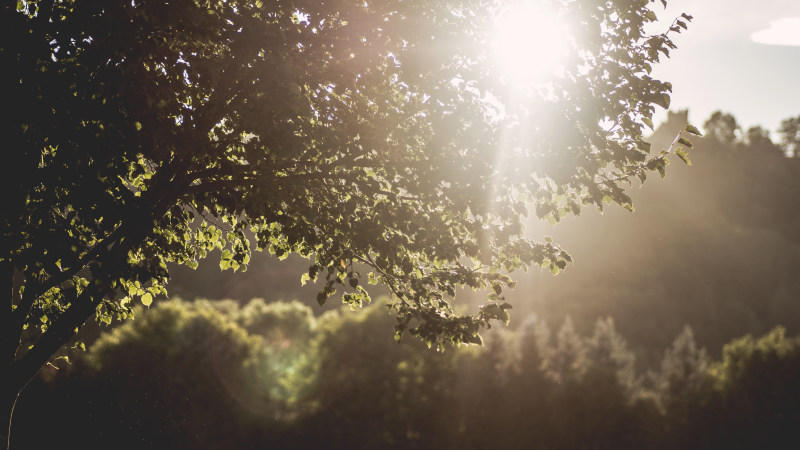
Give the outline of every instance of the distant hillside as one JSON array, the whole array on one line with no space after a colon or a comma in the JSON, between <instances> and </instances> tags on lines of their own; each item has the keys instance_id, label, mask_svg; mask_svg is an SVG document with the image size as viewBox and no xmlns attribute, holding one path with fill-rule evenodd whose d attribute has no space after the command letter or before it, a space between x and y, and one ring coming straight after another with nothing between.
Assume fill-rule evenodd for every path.
<instances>
[{"instance_id":1,"label":"distant hillside","mask_svg":"<svg viewBox=\"0 0 800 450\"><path fill-rule=\"evenodd\" d=\"M636 347L661 348L687 323L695 329L698 341L716 353L724 342L747 333L764 333L777 324L783 324L792 332L800 331L800 285L794 281L800 276L800 213L796 196L800 193L800 160L783 156L774 146L754 145L743 142L723 143L712 137L697 139L691 156L692 168L676 163L669 166L665 180L650 177L641 189L632 188L635 213L609 207L603 215L591 210L580 217L568 219L554 227L540 225L532 232L550 235L572 253L576 263L561 275L531 274L510 297L517 313L531 311L554 321L570 314L579 329L588 330L598 316L613 316L619 328ZM666 148L684 123L686 115L672 114L670 120L653 135L654 147Z\"/></svg>"}]
</instances>

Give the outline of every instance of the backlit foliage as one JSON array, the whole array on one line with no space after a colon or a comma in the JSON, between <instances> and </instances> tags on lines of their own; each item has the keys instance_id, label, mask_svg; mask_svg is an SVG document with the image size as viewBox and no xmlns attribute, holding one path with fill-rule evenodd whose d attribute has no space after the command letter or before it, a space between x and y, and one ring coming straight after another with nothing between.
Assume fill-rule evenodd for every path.
<instances>
[{"instance_id":1,"label":"backlit foliage","mask_svg":"<svg viewBox=\"0 0 800 450\"><path fill-rule=\"evenodd\" d=\"M633 208L624 187L655 170L663 175L669 151L686 158L687 139L653 153L641 135L657 106L668 107L671 84L651 78L652 67L674 47L669 34L685 29L689 15L663 26L664 34L646 35L644 26L657 20L651 0L552 1L573 33L564 73L539 89L514 90L490 63L487 21L501 5L492 0L404 1L228 1L186 0L160 1L40 0L6 4L1 15L4 100L16 109L5 125L8 155L2 179L5 194L0 264L11 295L3 311L3 355L18 388L92 315L104 323L131 316L135 305L165 294L169 263L191 266L218 249L221 269L245 270L254 248L282 258L293 252L310 258L305 280L320 282L319 303L338 293L354 308L370 301L365 284L381 283L391 290L398 335L405 330L432 345L480 342L479 330L493 319L508 320L503 291L513 284L507 272L543 266L556 274L572 260L557 244L523 238L523 222L528 215L554 220L611 202ZM459 287L490 290L489 303L472 315L456 315L450 302Z\"/></svg>"}]
</instances>

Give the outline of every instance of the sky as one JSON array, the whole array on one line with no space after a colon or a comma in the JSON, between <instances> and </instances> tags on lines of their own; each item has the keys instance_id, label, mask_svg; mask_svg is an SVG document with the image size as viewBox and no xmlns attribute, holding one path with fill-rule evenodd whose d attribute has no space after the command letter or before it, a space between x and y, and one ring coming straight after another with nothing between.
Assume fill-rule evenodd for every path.
<instances>
[{"instance_id":1,"label":"sky","mask_svg":"<svg viewBox=\"0 0 800 450\"><path fill-rule=\"evenodd\" d=\"M774 132L785 118L800 116L800 0L669 0L665 11L659 3L655 9L664 27L668 27L672 19L684 12L694 17L687 30L673 38L679 48L672 53L672 57L658 65L654 71L654 77L673 83L672 109L689 109L689 120L699 128L715 109L731 113L745 130L751 126L760 125ZM656 117L663 120L665 113L661 113Z\"/></svg>"}]
</instances>

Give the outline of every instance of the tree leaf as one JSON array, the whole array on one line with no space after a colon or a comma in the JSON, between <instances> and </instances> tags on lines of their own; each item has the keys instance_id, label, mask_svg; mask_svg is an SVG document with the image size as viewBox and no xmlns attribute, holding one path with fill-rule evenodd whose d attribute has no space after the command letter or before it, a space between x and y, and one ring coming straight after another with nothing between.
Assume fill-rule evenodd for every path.
<instances>
[{"instance_id":1,"label":"tree leaf","mask_svg":"<svg viewBox=\"0 0 800 450\"><path fill-rule=\"evenodd\" d=\"M675 154L685 163L690 166L692 165L691 162L688 157L688 153L684 148L680 147L679 148L675 150Z\"/></svg>"},{"instance_id":2,"label":"tree leaf","mask_svg":"<svg viewBox=\"0 0 800 450\"><path fill-rule=\"evenodd\" d=\"M689 125L685 125L687 126L683 129L687 132L698 136L702 136L701 132L694 126L690 124Z\"/></svg>"}]
</instances>

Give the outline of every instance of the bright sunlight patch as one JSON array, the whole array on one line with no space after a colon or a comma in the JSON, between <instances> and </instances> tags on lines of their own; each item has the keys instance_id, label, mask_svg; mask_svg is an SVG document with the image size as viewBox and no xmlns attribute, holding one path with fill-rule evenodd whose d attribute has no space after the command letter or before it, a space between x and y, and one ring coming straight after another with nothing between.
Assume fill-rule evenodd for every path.
<instances>
[{"instance_id":1,"label":"bright sunlight patch","mask_svg":"<svg viewBox=\"0 0 800 450\"><path fill-rule=\"evenodd\" d=\"M558 73L568 51L568 37L567 28L554 10L542 2L523 1L512 3L501 11L495 22L491 45L495 63L508 83L520 86L535 86L546 82L550 78Z\"/></svg>"}]
</instances>

